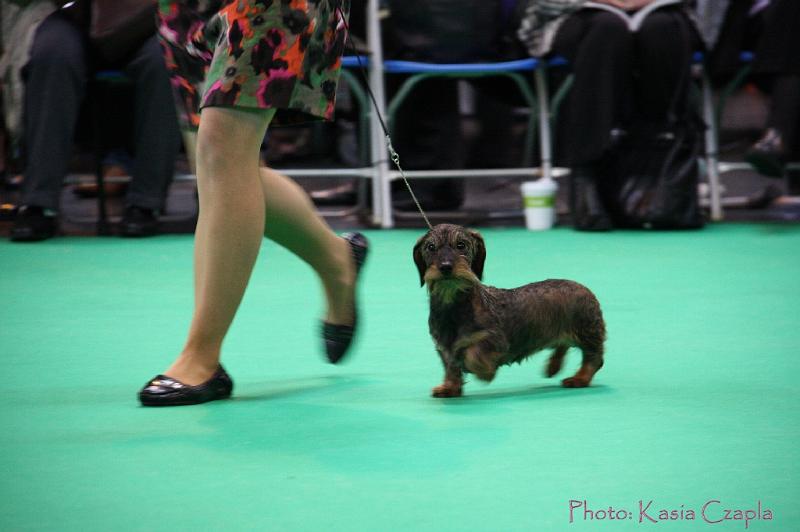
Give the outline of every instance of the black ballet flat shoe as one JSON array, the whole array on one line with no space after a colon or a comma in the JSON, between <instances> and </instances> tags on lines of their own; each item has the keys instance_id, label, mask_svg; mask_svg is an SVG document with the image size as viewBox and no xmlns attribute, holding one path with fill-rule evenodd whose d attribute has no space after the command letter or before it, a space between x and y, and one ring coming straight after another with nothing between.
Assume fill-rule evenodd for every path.
<instances>
[{"instance_id":1,"label":"black ballet flat shoe","mask_svg":"<svg viewBox=\"0 0 800 532\"><path fill-rule=\"evenodd\" d=\"M186 385L175 379L164 375L158 375L148 382L139 393L139 400L143 406L169 406L192 405L230 397L234 383L221 365L208 381L194 386Z\"/></svg>"},{"instance_id":2,"label":"black ballet flat shoe","mask_svg":"<svg viewBox=\"0 0 800 532\"><path fill-rule=\"evenodd\" d=\"M322 322L322 335L328 360L335 365L343 359L353 340L357 323L357 305L354 301L354 319L352 325L331 324L325 321ZM357 233L343 233L342 237L349 243L356 268L356 285L358 282L358 277L368 253L368 242L365 236Z\"/></svg>"}]
</instances>

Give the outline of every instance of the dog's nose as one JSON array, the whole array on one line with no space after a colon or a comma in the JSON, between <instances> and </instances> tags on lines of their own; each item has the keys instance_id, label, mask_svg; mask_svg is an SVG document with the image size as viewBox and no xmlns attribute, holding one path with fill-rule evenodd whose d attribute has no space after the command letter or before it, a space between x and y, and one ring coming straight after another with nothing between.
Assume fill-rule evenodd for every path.
<instances>
[{"instance_id":1,"label":"dog's nose","mask_svg":"<svg viewBox=\"0 0 800 532\"><path fill-rule=\"evenodd\" d=\"M439 269L442 274L448 275L452 273L453 268L453 264L450 262L443 262L439 265Z\"/></svg>"}]
</instances>

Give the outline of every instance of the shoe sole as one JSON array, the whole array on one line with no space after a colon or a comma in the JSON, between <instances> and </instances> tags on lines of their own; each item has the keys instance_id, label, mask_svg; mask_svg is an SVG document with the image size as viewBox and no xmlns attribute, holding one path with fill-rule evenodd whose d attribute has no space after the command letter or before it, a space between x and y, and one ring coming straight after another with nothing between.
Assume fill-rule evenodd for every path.
<instances>
[{"instance_id":1,"label":"shoe sole","mask_svg":"<svg viewBox=\"0 0 800 532\"><path fill-rule=\"evenodd\" d=\"M187 406L207 403L212 401L229 399L232 395L232 391L200 401L186 399L178 400L166 398L156 399L152 397L139 395L139 399L142 406L155 407L178 406Z\"/></svg>"}]
</instances>

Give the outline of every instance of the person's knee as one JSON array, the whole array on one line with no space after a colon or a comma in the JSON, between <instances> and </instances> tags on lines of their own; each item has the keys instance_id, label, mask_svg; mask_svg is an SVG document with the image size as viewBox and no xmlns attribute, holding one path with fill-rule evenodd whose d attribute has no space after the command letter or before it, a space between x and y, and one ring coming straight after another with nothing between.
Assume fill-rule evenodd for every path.
<instances>
[{"instance_id":1,"label":"person's knee","mask_svg":"<svg viewBox=\"0 0 800 532\"><path fill-rule=\"evenodd\" d=\"M637 35L636 47L640 50L644 70L663 68L671 64L673 68L682 69L690 63L693 46L689 23L676 13L668 12L657 12L649 15Z\"/></svg>"},{"instance_id":2,"label":"person's knee","mask_svg":"<svg viewBox=\"0 0 800 532\"><path fill-rule=\"evenodd\" d=\"M663 37L674 36L676 31L676 22L672 13L655 11L647 16L644 20L640 29L643 35Z\"/></svg>"},{"instance_id":3,"label":"person's knee","mask_svg":"<svg viewBox=\"0 0 800 532\"><path fill-rule=\"evenodd\" d=\"M47 18L37 30L30 53L30 59L25 69L31 70L40 69L50 74L63 72L81 75L85 75L87 64L86 50L83 39L79 31L72 23L57 16L52 16Z\"/></svg>"},{"instance_id":4,"label":"person's knee","mask_svg":"<svg viewBox=\"0 0 800 532\"><path fill-rule=\"evenodd\" d=\"M603 11L600 11L592 17L590 32L602 38L606 41L608 46L612 46L627 43L631 37L631 33L625 21L615 14Z\"/></svg>"},{"instance_id":5,"label":"person's knee","mask_svg":"<svg viewBox=\"0 0 800 532\"><path fill-rule=\"evenodd\" d=\"M261 145L268 125L274 115L274 110L257 109L221 106L210 106L202 109L197 141L197 165L219 172L237 171L245 167L258 167Z\"/></svg>"},{"instance_id":6,"label":"person's knee","mask_svg":"<svg viewBox=\"0 0 800 532\"><path fill-rule=\"evenodd\" d=\"M645 18L638 34L638 45L644 47L652 49L664 49L677 50L688 48L691 43L689 28L689 22L683 18L680 14L668 11L656 11Z\"/></svg>"},{"instance_id":7,"label":"person's knee","mask_svg":"<svg viewBox=\"0 0 800 532\"><path fill-rule=\"evenodd\" d=\"M235 122L235 116L230 115L235 112L227 108L211 107L202 109L201 122L197 137L197 163L198 169L204 169L208 175L219 176L238 172L241 168L258 164L258 147L249 146L252 139L242 139L242 131L247 129L247 124Z\"/></svg>"},{"instance_id":8,"label":"person's knee","mask_svg":"<svg viewBox=\"0 0 800 532\"><path fill-rule=\"evenodd\" d=\"M219 171L227 171L228 167L236 163L232 160L236 157L230 147L228 141L228 134L223 128L210 126L203 123L198 131L196 139L196 165L205 169L215 175Z\"/></svg>"}]
</instances>

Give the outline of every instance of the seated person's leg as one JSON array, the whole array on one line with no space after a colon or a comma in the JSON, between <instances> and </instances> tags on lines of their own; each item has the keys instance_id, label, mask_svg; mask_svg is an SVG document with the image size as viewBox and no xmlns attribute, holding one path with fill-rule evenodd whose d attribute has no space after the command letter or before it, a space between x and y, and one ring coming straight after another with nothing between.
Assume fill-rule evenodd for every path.
<instances>
[{"instance_id":1,"label":"seated person's leg","mask_svg":"<svg viewBox=\"0 0 800 532\"><path fill-rule=\"evenodd\" d=\"M139 49L125 67L125 71L135 82L135 156L132 177L126 200L126 210L121 226L121 233L126 236L145 236L156 232L156 213L163 210L168 188L173 177L175 159L180 146L180 135L168 73L157 37L152 35Z\"/></svg>"},{"instance_id":2,"label":"seated person's leg","mask_svg":"<svg viewBox=\"0 0 800 532\"><path fill-rule=\"evenodd\" d=\"M798 137L797 139L798 123L800 119L800 74L785 73L771 76L769 93L770 101L765 131L761 137L747 152L746 159L760 174L772 177L783 177L787 160L797 155Z\"/></svg>"},{"instance_id":3,"label":"seated person's leg","mask_svg":"<svg viewBox=\"0 0 800 532\"><path fill-rule=\"evenodd\" d=\"M393 135L393 144L400 156L400 163L404 170L425 169L455 169L464 167L465 152L459 112L457 81L445 79L432 79L421 82L405 101L397 115ZM424 209L447 210L460 208L464 198L464 179L435 179L413 180L412 187ZM395 205L405 210L416 210L404 183L398 181L394 185Z\"/></svg>"},{"instance_id":4,"label":"seated person's leg","mask_svg":"<svg viewBox=\"0 0 800 532\"><path fill-rule=\"evenodd\" d=\"M770 98L770 106L764 134L750 149L745 158L762 174L774 177L782 177L785 173L785 163L789 160L797 160L799 143L798 126L800 120L800 57L797 52L800 47L800 32L797 31L800 24L800 3L792 0L773 0L764 12L763 19L763 29L759 37L755 52L756 56L753 71L756 80L764 84Z\"/></svg>"},{"instance_id":5,"label":"seated person's leg","mask_svg":"<svg viewBox=\"0 0 800 532\"><path fill-rule=\"evenodd\" d=\"M667 122L670 110L678 117L686 116L692 52L698 45L689 21L681 11L676 9L663 9L648 15L636 36L637 63L636 106L637 118L656 123Z\"/></svg>"},{"instance_id":6,"label":"seated person's leg","mask_svg":"<svg viewBox=\"0 0 800 532\"><path fill-rule=\"evenodd\" d=\"M615 15L601 11L588 10L575 13L567 20L557 36L553 53L564 55L570 60L574 77L574 81L569 97L566 121L566 157L572 166L591 164L599 160L612 143L611 130L624 126L630 113L631 97L629 89L632 76L633 38L624 22Z\"/></svg>"},{"instance_id":7,"label":"seated person's leg","mask_svg":"<svg viewBox=\"0 0 800 532\"><path fill-rule=\"evenodd\" d=\"M625 126L630 113L631 97L629 90L632 78L633 38L623 21L615 15L603 11L584 10L572 14L559 31L553 49L555 54L567 56L571 64L574 78L562 127L565 150L564 156L571 168L571 211L576 228L588 230L608 230L611 226L598 194L598 165L614 143L614 131Z\"/></svg>"},{"instance_id":8,"label":"seated person's leg","mask_svg":"<svg viewBox=\"0 0 800 532\"><path fill-rule=\"evenodd\" d=\"M30 59L22 71L25 84L24 134L25 166L21 209L11 233L11 239L17 241L41 240L54 236L56 229L55 213L58 209L62 183L67 170L73 143L73 133L84 94L87 78L86 52L80 32L71 22L57 12L47 18L38 29L32 44Z\"/></svg>"}]
</instances>

